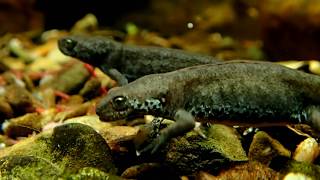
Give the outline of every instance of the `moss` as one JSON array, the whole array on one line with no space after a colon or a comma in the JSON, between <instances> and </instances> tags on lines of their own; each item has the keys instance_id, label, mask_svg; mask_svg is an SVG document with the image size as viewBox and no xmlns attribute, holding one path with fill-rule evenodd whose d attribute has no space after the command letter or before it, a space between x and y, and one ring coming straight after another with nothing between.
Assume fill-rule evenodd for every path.
<instances>
[{"instance_id":1,"label":"moss","mask_svg":"<svg viewBox=\"0 0 320 180\"><path fill-rule=\"evenodd\" d=\"M1 179L12 179L16 178L21 179L39 179L39 177L43 178L44 179L55 179L62 174L62 169L61 169L48 161L44 159L33 156L21 156L17 155L19 156L10 156L4 157L0 159L0 169Z\"/></svg>"},{"instance_id":2,"label":"moss","mask_svg":"<svg viewBox=\"0 0 320 180\"><path fill-rule=\"evenodd\" d=\"M70 180L82 180L86 179L103 180L122 180L123 178L113 175L109 174L94 168L87 167L82 169L78 171L78 173L65 176L65 179Z\"/></svg>"},{"instance_id":3,"label":"moss","mask_svg":"<svg viewBox=\"0 0 320 180\"><path fill-rule=\"evenodd\" d=\"M52 150L54 153L56 161L60 161L67 166L70 171L75 171L81 168L91 166L97 168L106 172L116 172L112 162L111 151L105 141L94 129L89 126L83 124L77 123L69 123L55 128L52 137Z\"/></svg>"},{"instance_id":4,"label":"moss","mask_svg":"<svg viewBox=\"0 0 320 180\"><path fill-rule=\"evenodd\" d=\"M248 159L244 150L243 149L238 135L234 129L227 126L216 124L210 126L207 133L207 140L198 142L201 148L208 149L212 149L212 146L218 152L219 152L226 158L231 160L232 161L244 161L248 160Z\"/></svg>"},{"instance_id":5,"label":"moss","mask_svg":"<svg viewBox=\"0 0 320 180\"><path fill-rule=\"evenodd\" d=\"M269 165L272 160L276 157L281 156L288 157L288 159L291 155L291 152L284 147L281 143L271 137L266 133L262 131L260 131L255 134L252 142L249 149L249 153L248 155L250 160L253 160L258 161L266 165Z\"/></svg>"},{"instance_id":6,"label":"moss","mask_svg":"<svg viewBox=\"0 0 320 180\"><path fill-rule=\"evenodd\" d=\"M116 169L113 163L110 149L104 139L91 127L80 123L70 123L57 127L52 131L44 132L36 136L28 138L13 146L0 151L0 157L4 158L17 157L22 157L22 159L17 158L13 159L15 162L7 161L11 163L24 162L25 160L24 156L30 157L31 156L44 161L49 165L58 169L64 174L77 173L81 169L85 167L92 167L104 172L115 173ZM38 173L38 166L28 163L21 168L11 168L6 170L8 174L22 173L22 171L31 172L30 176Z\"/></svg>"},{"instance_id":7,"label":"moss","mask_svg":"<svg viewBox=\"0 0 320 180\"><path fill-rule=\"evenodd\" d=\"M224 167L229 164L235 162L240 162L247 161L247 158L237 134L233 129L223 125L213 125L206 131L207 138L205 139L200 136L194 132L190 132L181 138L173 139L168 146L168 150L165 161L176 169L182 174L189 174L201 169L202 170L216 171L217 170Z\"/></svg>"},{"instance_id":8,"label":"moss","mask_svg":"<svg viewBox=\"0 0 320 180\"><path fill-rule=\"evenodd\" d=\"M284 174L285 174L289 172L301 173L311 177L314 179L318 179L320 176L320 166L312 164L310 164L302 162L293 161L289 161L285 166L285 168L280 171Z\"/></svg>"}]
</instances>

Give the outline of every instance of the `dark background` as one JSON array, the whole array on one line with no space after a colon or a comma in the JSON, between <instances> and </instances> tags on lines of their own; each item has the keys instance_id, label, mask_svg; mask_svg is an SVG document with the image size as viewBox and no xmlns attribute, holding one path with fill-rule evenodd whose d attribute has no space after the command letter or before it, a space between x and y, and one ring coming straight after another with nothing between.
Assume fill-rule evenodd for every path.
<instances>
[{"instance_id":1,"label":"dark background","mask_svg":"<svg viewBox=\"0 0 320 180\"><path fill-rule=\"evenodd\" d=\"M117 24L117 20L129 13L143 9L147 7L149 0L92 0L38 0L35 4L36 9L43 13L45 18L44 21L45 29L60 28L69 28L78 20L84 16L88 13L92 13L96 15L101 26L107 26Z\"/></svg>"}]
</instances>

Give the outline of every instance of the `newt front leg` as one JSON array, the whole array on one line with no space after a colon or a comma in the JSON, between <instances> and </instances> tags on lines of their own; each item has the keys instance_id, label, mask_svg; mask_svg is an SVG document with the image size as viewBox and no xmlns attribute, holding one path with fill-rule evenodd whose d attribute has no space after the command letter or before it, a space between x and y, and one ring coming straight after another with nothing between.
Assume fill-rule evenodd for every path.
<instances>
[{"instance_id":1,"label":"newt front leg","mask_svg":"<svg viewBox=\"0 0 320 180\"><path fill-rule=\"evenodd\" d=\"M109 68L103 67L102 70L104 72L113 79L121 86L128 84L128 79L116 69L112 68Z\"/></svg>"},{"instance_id":2,"label":"newt front leg","mask_svg":"<svg viewBox=\"0 0 320 180\"><path fill-rule=\"evenodd\" d=\"M139 153L150 152L153 154L163 145L169 140L174 137L182 135L186 132L190 131L191 130L195 127L195 122L194 118L191 113L190 113L183 109L179 109L175 114L174 118L175 122L160 132L160 133L156 139L144 148L138 151Z\"/></svg>"}]
</instances>

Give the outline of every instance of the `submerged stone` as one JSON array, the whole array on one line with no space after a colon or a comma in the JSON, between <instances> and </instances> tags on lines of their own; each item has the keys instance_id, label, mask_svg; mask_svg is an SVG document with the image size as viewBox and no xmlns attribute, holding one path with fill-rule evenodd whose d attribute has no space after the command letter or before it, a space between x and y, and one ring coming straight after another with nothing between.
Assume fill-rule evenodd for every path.
<instances>
[{"instance_id":1,"label":"submerged stone","mask_svg":"<svg viewBox=\"0 0 320 180\"><path fill-rule=\"evenodd\" d=\"M94 168L88 167L81 169L78 173L69 175L68 174L65 178L69 180L84 180L88 179L97 180L121 180L124 178L118 177L118 176L107 173L104 172Z\"/></svg>"},{"instance_id":2,"label":"submerged stone","mask_svg":"<svg viewBox=\"0 0 320 180\"><path fill-rule=\"evenodd\" d=\"M62 174L63 170L52 163L42 158L41 158L34 156L12 155L13 156L8 156L0 158L0 171L1 179L39 179L40 176L43 179L58 179L58 177Z\"/></svg>"},{"instance_id":3,"label":"submerged stone","mask_svg":"<svg viewBox=\"0 0 320 180\"><path fill-rule=\"evenodd\" d=\"M260 131L255 134L252 142L250 146L248 155L250 160L254 161L258 161L266 165L269 165L273 158L280 156L289 157L291 156L291 152L288 150L278 141L269 136L268 134L262 131Z\"/></svg>"},{"instance_id":4,"label":"submerged stone","mask_svg":"<svg viewBox=\"0 0 320 180\"><path fill-rule=\"evenodd\" d=\"M54 159L63 161L66 167L70 170L77 170L84 167L94 167L103 171L108 172L116 172L112 162L112 158L110 149L106 143L106 142L94 129L89 126L78 123L69 123L64 125L56 127L53 132L52 139L52 148L54 156Z\"/></svg>"},{"instance_id":5,"label":"submerged stone","mask_svg":"<svg viewBox=\"0 0 320 180\"><path fill-rule=\"evenodd\" d=\"M290 173L289 172L302 174L313 179L319 179L320 175L320 166L308 163L295 161L294 160L290 160L283 164L283 165L281 168L280 172L284 174Z\"/></svg>"},{"instance_id":6,"label":"submerged stone","mask_svg":"<svg viewBox=\"0 0 320 180\"><path fill-rule=\"evenodd\" d=\"M216 176L207 173L201 172L196 176L199 176L195 179L202 180L233 180L231 179L239 180L260 179L272 179L277 180L275 179L280 179L280 174L277 172L258 162L249 162L229 168L230 169L221 172Z\"/></svg>"},{"instance_id":7,"label":"submerged stone","mask_svg":"<svg viewBox=\"0 0 320 180\"><path fill-rule=\"evenodd\" d=\"M129 179L147 179L160 180L164 179L171 180L179 180L181 179L177 173L174 170L167 167L162 164L156 163L143 163L141 164L132 166L126 169L121 175L122 178Z\"/></svg>"},{"instance_id":8,"label":"submerged stone","mask_svg":"<svg viewBox=\"0 0 320 180\"><path fill-rule=\"evenodd\" d=\"M68 123L54 128L53 131L49 130L32 137L25 139L10 147L0 150L0 158L9 158L12 156L31 156L42 160L58 169L62 172L61 176L65 176L67 174L76 174L81 169L88 167L92 167L104 172L113 174L117 171L113 163L110 149L104 139L91 127L80 123ZM17 170L8 168L7 173L12 174L11 170ZM25 167L31 169L35 167L32 163L31 166ZM30 172L36 172L36 168L35 170L30 170ZM39 177L43 176L41 173Z\"/></svg>"},{"instance_id":9,"label":"submerged stone","mask_svg":"<svg viewBox=\"0 0 320 180\"><path fill-rule=\"evenodd\" d=\"M189 132L183 137L172 140L168 147L168 151L166 155L166 162L182 174L190 174L202 170L216 171L224 167L233 163L237 163L249 160L248 159L239 139L239 136L236 131L232 128L222 125L216 124L209 127L205 134L208 138L203 138L194 132Z\"/></svg>"}]
</instances>

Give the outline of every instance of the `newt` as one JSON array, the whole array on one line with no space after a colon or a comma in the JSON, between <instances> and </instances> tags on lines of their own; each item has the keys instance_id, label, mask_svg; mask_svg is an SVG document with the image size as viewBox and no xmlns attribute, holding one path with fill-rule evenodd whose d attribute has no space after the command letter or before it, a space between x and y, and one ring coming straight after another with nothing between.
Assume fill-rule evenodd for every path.
<instances>
[{"instance_id":1,"label":"newt","mask_svg":"<svg viewBox=\"0 0 320 180\"><path fill-rule=\"evenodd\" d=\"M112 88L108 93L97 105L96 112L102 121L112 121L120 119L130 119L148 114L157 117L175 120L175 122L164 129L160 133L152 142L143 148L140 152L149 152L154 153L171 138L181 135L193 129L196 121L214 123L221 123L229 125L264 126L282 125L300 123L306 123L318 130L320 129L320 77L297 70L291 69L277 64L265 62L235 61L223 62L224 63L201 65L177 70L172 72L148 75L138 79L124 86Z\"/></svg>"},{"instance_id":2,"label":"newt","mask_svg":"<svg viewBox=\"0 0 320 180\"><path fill-rule=\"evenodd\" d=\"M124 44L102 36L90 36L70 35L72 36L67 36L58 40L58 46L61 52L66 55L74 57L84 62L99 68L105 73L117 82L120 86L132 81L145 75L151 74L168 72L187 67L192 66L219 62L219 60L211 56L193 53L186 51L176 49L150 46L141 46Z\"/></svg>"}]
</instances>

